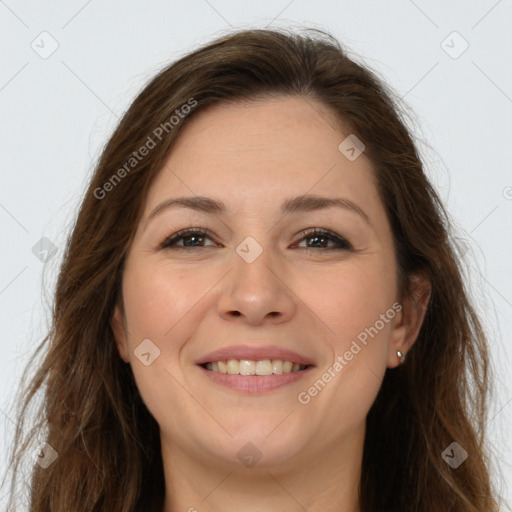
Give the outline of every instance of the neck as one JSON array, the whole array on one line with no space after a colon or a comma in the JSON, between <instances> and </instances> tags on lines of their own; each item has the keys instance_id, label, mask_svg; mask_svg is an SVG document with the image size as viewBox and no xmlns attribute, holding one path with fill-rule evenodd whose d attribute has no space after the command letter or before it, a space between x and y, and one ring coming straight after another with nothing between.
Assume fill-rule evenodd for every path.
<instances>
[{"instance_id":1,"label":"neck","mask_svg":"<svg viewBox=\"0 0 512 512\"><path fill-rule=\"evenodd\" d=\"M201 512L212 511L233 512L243 510L247 512L267 511L294 512L301 510L312 512L360 512L358 493L361 474L361 466L364 437L364 429L360 429L349 439L345 439L334 449L329 445L323 449L296 455L282 464L271 466L261 466L257 464L251 468L242 469L239 463L195 459L162 435L162 450L166 487L164 512Z\"/></svg>"}]
</instances>

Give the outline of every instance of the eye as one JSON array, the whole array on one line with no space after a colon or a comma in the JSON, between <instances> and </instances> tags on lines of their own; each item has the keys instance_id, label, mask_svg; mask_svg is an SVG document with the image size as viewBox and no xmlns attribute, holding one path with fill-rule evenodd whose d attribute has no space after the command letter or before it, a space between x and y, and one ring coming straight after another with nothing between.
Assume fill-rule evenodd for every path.
<instances>
[{"instance_id":1,"label":"eye","mask_svg":"<svg viewBox=\"0 0 512 512\"><path fill-rule=\"evenodd\" d=\"M198 228L187 228L189 229L182 230L173 235L165 240L160 246L162 249L169 248L183 250L181 249L204 247L204 245L197 245L196 242L204 241L205 238L209 238L211 239L208 232L202 229ZM177 241L185 240L184 245L177 245Z\"/></svg>"},{"instance_id":2,"label":"eye","mask_svg":"<svg viewBox=\"0 0 512 512\"><path fill-rule=\"evenodd\" d=\"M301 243L305 240L311 240L311 243L307 243L305 249L313 249L317 248L327 250L351 250L353 249L350 243L342 237L330 231L317 228L305 230L299 234ZM182 250L207 247L204 243L206 239L212 239L208 231L200 228L189 228L180 231L164 240L160 246L163 249L175 249ZM335 247L321 246L330 242L335 244ZM184 242L182 246L177 243L181 241Z\"/></svg>"},{"instance_id":3,"label":"eye","mask_svg":"<svg viewBox=\"0 0 512 512\"><path fill-rule=\"evenodd\" d=\"M312 241L312 243L307 243L305 249L319 248L326 250L351 250L353 249L350 243L342 237L328 230L317 228L303 231L299 234L301 242L308 239ZM321 247L321 245L330 243L328 242L334 242L336 246L334 247Z\"/></svg>"}]
</instances>

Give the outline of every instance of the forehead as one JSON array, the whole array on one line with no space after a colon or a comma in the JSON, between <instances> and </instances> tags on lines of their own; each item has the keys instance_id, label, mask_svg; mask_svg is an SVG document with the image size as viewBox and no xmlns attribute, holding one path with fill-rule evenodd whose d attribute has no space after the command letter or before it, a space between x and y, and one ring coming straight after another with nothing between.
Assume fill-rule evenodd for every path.
<instances>
[{"instance_id":1,"label":"forehead","mask_svg":"<svg viewBox=\"0 0 512 512\"><path fill-rule=\"evenodd\" d=\"M246 208L260 208L275 198L277 204L278 198L311 193L323 195L341 195L357 202L379 201L374 181L371 161L363 154L353 161L348 160L338 149L341 142L350 134L324 105L310 98L292 97L279 97L249 102L216 104L196 113L182 129L161 170L150 188L146 204L146 212L165 199L182 195L199 195L224 198L229 208L240 211Z\"/></svg>"}]
</instances>

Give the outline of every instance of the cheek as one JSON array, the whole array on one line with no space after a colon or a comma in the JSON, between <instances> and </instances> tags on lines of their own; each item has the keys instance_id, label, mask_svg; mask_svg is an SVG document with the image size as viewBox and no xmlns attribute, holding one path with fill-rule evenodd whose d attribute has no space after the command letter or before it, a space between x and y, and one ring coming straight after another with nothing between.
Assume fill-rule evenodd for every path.
<instances>
[{"instance_id":1,"label":"cheek","mask_svg":"<svg viewBox=\"0 0 512 512\"><path fill-rule=\"evenodd\" d=\"M313 309L318 312L327 333L326 340L331 350L331 361L322 369L322 373L309 383L309 388L304 390L301 403L308 403L316 413L326 418L325 425L356 425L363 420L376 397L386 369L389 339L396 312L393 306L395 302L395 283L393 271L385 272L379 264L362 268L351 267L347 272L339 272L329 280L324 281L328 286L323 288L323 292L315 295L316 305Z\"/></svg>"},{"instance_id":2,"label":"cheek","mask_svg":"<svg viewBox=\"0 0 512 512\"><path fill-rule=\"evenodd\" d=\"M128 273L129 277L123 283L125 307L133 344L141 337L154 339L167 348L169 339L175 338L175 330L179 324L208 289L208 285L198 276L194 276L189 272L178 272L162 264L139 266Z\"/></svg>"},{"instance_id":3,"label":"cheek","mask_svg":"<svg viewBox=\"0 0 512 512\"><path fill-rule=\"evenodd\" d=\"M304 291L309 287L308 300L305 301L316 314L334 353L339 354L349 349L353 340L365 341L365 335L370 340L369 329L372 333L371 339L386 338L390 333L390 323L381 320L381 315L386 315L395 301L395 282L393 278L393 272L385 272L380 265L371 266L367 265L346 267L316 282L322 286L311 287L311 280L304 281ZM373 329L377 323L377 335Z\"/></svg>"},{"instance_id":4,"label":"cheek","mask_svg":"<svg viewBox=\"0 0 512 512\"><path fill-rule=\"evenodd\" d=\"M126 277L123 281L123 295L128 323L128 338L130 353L130 361L137 387L145 404L160 425L165 425L177 431L184 421L193 421L194 415L199 414L181 384L183 380L179 365L179 355L182 347L190 337L188 315L194 315L194 306L209 288L199 276L191 277L190 272L185 275L160 262L153 264L127 266ZM147 339L151 340L159 350L158 356L146 367L134 353L142 341ZM172 414L179 405L180 415Z\"/></svg>"}]
</instances>

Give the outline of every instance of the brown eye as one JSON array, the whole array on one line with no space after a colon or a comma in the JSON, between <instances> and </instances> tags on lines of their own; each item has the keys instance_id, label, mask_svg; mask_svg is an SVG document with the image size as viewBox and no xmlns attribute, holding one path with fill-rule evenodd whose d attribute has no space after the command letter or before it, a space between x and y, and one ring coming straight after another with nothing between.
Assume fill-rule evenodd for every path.
<instances>
[{"instance_id":1,"label":"brown eye","mask_svg":"<svg viewBox=\"0 0 512 512\"><path fill-rule=\"evenodd\" d=\"M211 239L207 231L200 229L187 229L181 231L166 239L160 246L162 249L167 248L178 249L180 250L190 248L195 249L193 248L208 247L200 244L207 238ZM182 240L184 241L183 245L177 245L177 243Z\"/></svg>"},{"instance_id":2,"label":"brown eye","mask_svg":"<svg viewBox=\"0 0 512 512\"><path fill-rule=\"evenodd\" d=\"M307 244L306 249L311 249L318 248L326 250L351 250L352 248L351 244L342 237L330 231L316 228L311 230L301 232L301 241L310 239L312 242ZM328 247L326 246L329 242L333 242L335 246Z\"/></svg>"}]
</instances>

